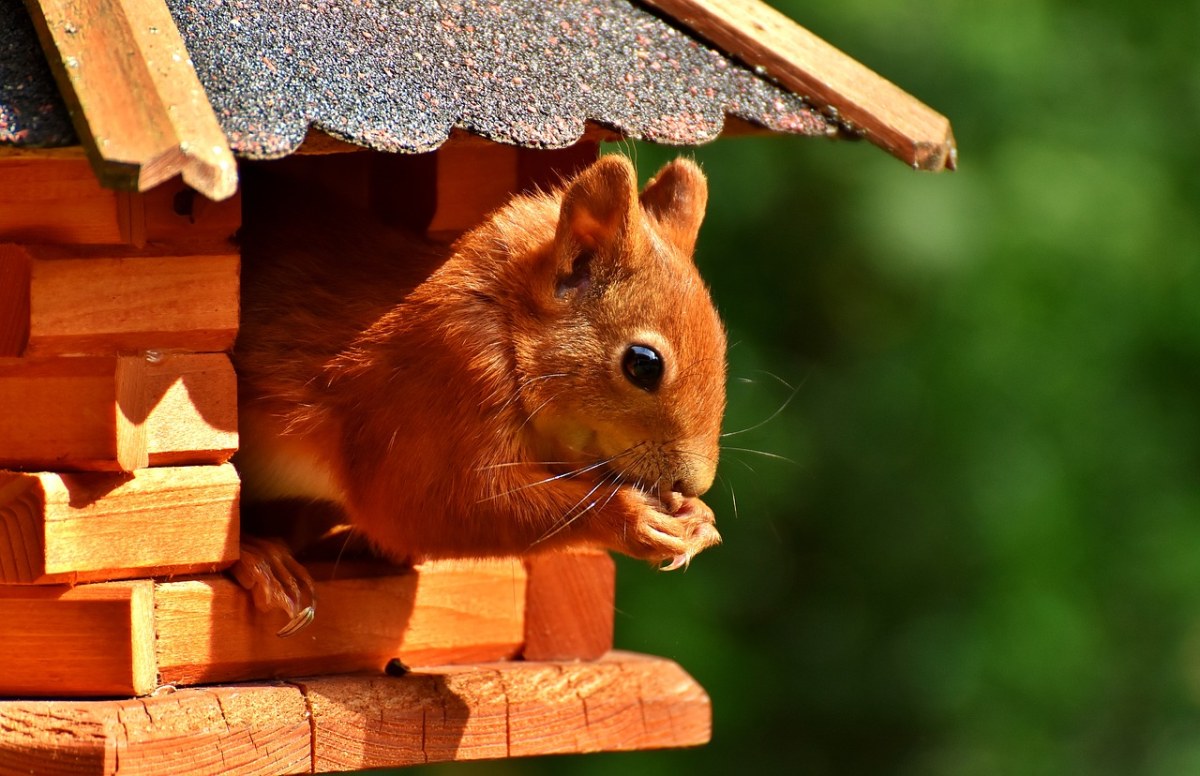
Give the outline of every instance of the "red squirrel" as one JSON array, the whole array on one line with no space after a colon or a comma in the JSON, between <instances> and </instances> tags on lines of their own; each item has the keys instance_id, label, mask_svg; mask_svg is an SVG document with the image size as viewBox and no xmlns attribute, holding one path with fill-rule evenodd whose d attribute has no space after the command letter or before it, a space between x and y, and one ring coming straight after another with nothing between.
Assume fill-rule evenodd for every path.
<instances>
[{"instance_id":1,"label":"red squirrel","mask_svg":"<svg viewBox=\"0 0 1200 776\"><path fill-rule=\"evenodd\" d=\"M335 502L351 527L381 554L395 561L516 554L572 546L601 546L675 569L720 540L712 510L699 498L713 484L725 401L726 333L691 256L707 200L707 181L697 165L683 158L666 164L639 195L635 170L625 157L605 156L554 191L517 196L447 248L413 240L378 224L292 215L289 223L250 225L245 229L242 322L234 356L240 380L241 449L237 458L247 499L306 498ZM255 579L248 560L237 576L248 586L279 581ZM275 558L258 575L288 575ZM282 607L297 609L294 586Z\"/></svg>"}]
</instances>

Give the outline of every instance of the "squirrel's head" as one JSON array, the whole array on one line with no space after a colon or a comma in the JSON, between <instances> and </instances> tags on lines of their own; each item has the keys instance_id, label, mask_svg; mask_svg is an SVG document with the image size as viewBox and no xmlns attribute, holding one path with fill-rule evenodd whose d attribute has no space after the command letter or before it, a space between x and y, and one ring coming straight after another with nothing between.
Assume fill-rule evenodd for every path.
<instances>
[{"instance_id":1,"label":"squirrel's head","mask_svg":"<svg viewBox=\"0 0 1200 776\"><path fill-rule=\"evenodd\" d=\"M707 200L707 182L697 164L683 158L665 165L639 195L634 167L624 156L606 156L583 171L552 197L560 205L552 244L538 251L524 314L513 319L520 404L527 419L523 432L537 456L566 470L596 465L587 477L608 483L627 483L663 498L673 492L688 496L700 495L712 485L718 456L719 432L725 405L726 339L722 324L691 257Z\"/></svg>"}]
</instances>

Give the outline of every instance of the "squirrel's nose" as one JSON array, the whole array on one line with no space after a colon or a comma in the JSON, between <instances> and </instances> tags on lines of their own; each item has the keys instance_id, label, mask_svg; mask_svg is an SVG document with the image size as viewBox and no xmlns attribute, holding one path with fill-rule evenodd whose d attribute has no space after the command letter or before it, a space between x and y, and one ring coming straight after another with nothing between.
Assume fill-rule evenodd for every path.
<instances>
[{"instance_id":1,"label":"squirrel's nose","mask_svg":"<svg viewBox=\"0 0 1200 776\"><path fill-rule=\"evenodd\" d=\"M671 488L671 490L680 494L686 497L692 497L697 495L694 487L688 480L680 479L674 482Z\"/></svg>"},{"instance_id":2,"label":"squirrel's nose","mask_svg":"<svg viewBox=\"0 0 1200 776\"><path fill-rule=\"evenodd\" d=\"M704 471L690 471L673 483L672 490L686 497L693 497L700 496L711 487L714 473L710 470Z\"/></svg>"}]
</instances>

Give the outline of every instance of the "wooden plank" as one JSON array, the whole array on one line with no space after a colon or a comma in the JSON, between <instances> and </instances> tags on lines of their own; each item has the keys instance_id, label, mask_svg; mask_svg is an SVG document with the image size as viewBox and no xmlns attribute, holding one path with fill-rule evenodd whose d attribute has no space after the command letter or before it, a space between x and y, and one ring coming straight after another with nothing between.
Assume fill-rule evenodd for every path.
<instances>
[{"instance_id":1,"label":"wooden plank","mask_svg":"<svg viewBox=\"0 0 1200 776\"><path fill-rule=\"evenodd\" d=\"M229 565L238 558L239 522L238 504L239 480L232 465L149 469L132 474L86 473L77 474L0 472L0 584L57 584L213 572Z\"/></svg>"},{"instance_id":2,"label":"wooden plank","mask_svg":"<svg viewBox=\"0 0 1200 776\"><path fill-rule=\"evenodd\" d=\"M0 358L0 407L20 409L0 412L0 467L49 470L85 468L116 469L116 421L115 358L21 359Z\"/></svg>"},{"instance_id":3,"label":"wooden plank","mask_svg":"<svg viewBox=\"0 0 1200 776\"><path fill-rule=\"evenodd\" d=\"M158 350L225 351L233 345L238 323L239 258L235 250L216 246L191 253L159 252L124 255L118 250L67 250L42 245L24 248L0 248L0 268L9 254L25 251L29 268L27 343L25 356L74 355L110 355ZM7 260L15 265L20 259L14 256Z\"/></svg>"},{"instance_id":4,"label":"wooden plank","mask_svg":"<svg viewBox=\"0 0 1200 776\"><path fill-rule=\"evenodd\" d=\"M428 227L428 234L435 239L453 239L467 229L479 224L487 214L504 204L518 188L518 152L515 147L492 143L447 143L437 151L437 177L436 210Z\"/></svg>"},{"instance_id":5,"label":"wooden plank","mask_svg":"<svg viewBox=\"0 0 1200 776\"><path fill-rule=\"evenodd\" d=\"M76 586L0 586L0 622L4 622L4 638L0 639L0 696L29 696L33 697L138 695L150 692L157 686L154 659L153 583L147 580Z\"/></svg>"},{"instance_id":6,"label":"wooden plank","mask_svg":"<svg viewBox=\"0 0 1200 776\"><path fill-rule=\"evenodd\" d=\"M745 62L822 109L835 112L840 120L863 132L869 140L917 169L934 171L956 168L956 147L949 121L923 103L759 0L645 0L646 4L675 19L715 45Z\"/></svg>"},{"instance_id":7,"label":"wooden plank","mask_svg":"<svg viewBox=\"0 0 1200 776\"><path fill-rule=\"evenodd\" d=\"M143 426L146 431L148 460L150 466L171 466L225 463L238 448L237 421L237 388L236 375L229 357L222 353L207 354L164 354L158 362L149 358L131 359L144 368L146 381L147 414Z\"/></svg>"},{"instance_id":8,"label":"wooden plank","mask_svg":"<svg viewBox=\"0 0 1200 776\"><path fill-rule=\"evenodd\" d=\"M514 663L421 669L403 677L328 677L304 681L314 723L314 764L317 772L405 766L422 763L568 753L693 746L705 744L711 736L711 707L706 693L679 666L671 661L617 652L596 663Z\"/></svg>"},{"instance_id":9,"label":"wooden plank","mask_svg":"<svg viewBox=\"0 0 1200 776\"><path fill-rule=\"evenodd\" d=\"M186 689L134 700L0 701L0 774L37 773L45 776L180 773L262 774L337 771L531 755L694 746L708 742L711 732L710 699L691 677L672 661L627 653L612 653L600 662L587 664L501 663L419 669L403 677L333 676L300 680L296 686L253 684Z\"/></svg>"},{"instance_id":10,"label":"wooden plank","mask_svg":"<svg viewBox=\"0 0 1200 776\"><path fill-rule=\"evenodd\" d=\"M51 68L100 179L108 186L146 190L181 173L188 184L215 201L230 197L237 188L236 165L226 139L198 79L180 35L166 5L135 0L40 0L27 4Z\"/></svg>"},{"instance_id":11,"label":"wooden plank","mask_svg":"<svg viewBox=\"0 0 1200 776\"><path fill-rule=\"evenodd\" d=\"M51 776L186 774L286 774L311 772L311 734L305 700L299 688L279 685L244 685L169 692L142 699L95 701L0 701L0 774L36 773Z\"/></svg>"},{"instance_id":12,"label":"wooden plank","mask_svg":"<svg viewBox=\"0 0 1200 776\"><path fill-rule=\"evenodd\" d=\"M180 354L151 352L139 357L0 358L0 406L21 409L0 414L0 468L30 471L131 470L149 465L219 464L226 462L237 448L236 377L228 357L223 354Z\"/></svg>"},{"instance_id":13,"label":"wooden plank","mask_svg":"<svg viewBox=\"0 0 1200 776\"><path fill-rule=\"evenodd\" d=\"M119 194L100 186L86 158L80 155L53 155L35 157L23 156L0 157L0 242L76 244L120 244L126 242L119 210Z\"/></svg>"},{"instance_id":14,"label":"wooden plank","mask_svg":"<svg viewBox=\"0 0 1200 776\"><path fill-rule=\"evenodd\" d=\"M231 681L282 675L366 670L379 671L394 657L411 666L511 658L519 652L523 636L525 571L518 561L501 560L470 562L443 561L424 564L407 573L371 574L345 566L331 570L337 577L316 583L317 615L311 626L286 639L274 635L287 621L281 613L259 614L254 610L249 594L226 577L207 577L159 584L156 591L157 657L162 681L182 684Z\"/></svg>"},{"instance_id":15,"label":"wooden plank","mask_svg":"<svg viewBox=\"0 0 1200 776\"><path fill-rule=\"evenodd\" d=\"M236 374L228 357L224 353L180 354L148 350L145 356L118 357L116 367L117 393L119 409L118 460L122 469L128 471L147 466L172 466L225 463L237 449L237 395Z\"/></svg>"},{"instance_id":16,"label":"wooden plank","mask_svg":"<svg viewBox=\"0 0 1200 776\"><path fill-rule=\"evenodd\" d=\"M133 235L144 243L174 246L197 244L225 246L226 252L235 246L235 236L241 224L241 196L237 194L218 202L212 201L178 180L172 180L139 196L141 215L144 233Z\"/></svg>"},{"instance_id":17,"label":"wooden plank","mask_svg":"<svg viewBox=\"0 0 1200 776\"><path fill-rule=\"evenodd\" d=\"M522 654L526 660L595 660L612 649L615 596L615 564L606 552L591 550L540 554L524 559L527 572L525 642Z\"/></svg>"}]
</instances>

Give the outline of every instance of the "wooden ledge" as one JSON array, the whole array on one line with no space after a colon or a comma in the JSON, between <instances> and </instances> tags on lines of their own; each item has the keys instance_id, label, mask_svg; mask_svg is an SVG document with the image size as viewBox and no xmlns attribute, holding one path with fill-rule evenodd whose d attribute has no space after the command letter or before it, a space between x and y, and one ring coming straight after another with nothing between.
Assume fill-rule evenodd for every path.
<instances>
[{"instance_id":1,"label":"wooden ledge","mask_svg":"<svg viewBox=\"0 0 1200 776\"><path fill-rule=\"evenodd\" d=\"M373 675L329 676L275 684L248 684L184 689L140 699L95 701L0 701L0 772L34 772L48 775L138 773L309 773L536 755L683 747L706 744L711 734L711 702L702 688L674 661L614 651L595 663L513 662L425 668L400 677Z\"/></svg>"},{"instance_id":2,"label":"wooden ledge","mask_svg":"<svg viewBox=\"0 0 1200 776\"><path fill-rule=\"evenodd\" d=\"M956 168L957 151L948 119L760 0L642 0L648 5L675 19L720 48L772 78L812 104L836 116L839 121L863 133L868 140L919 170L937 171Z\"/></svg>"}]
</instances>

